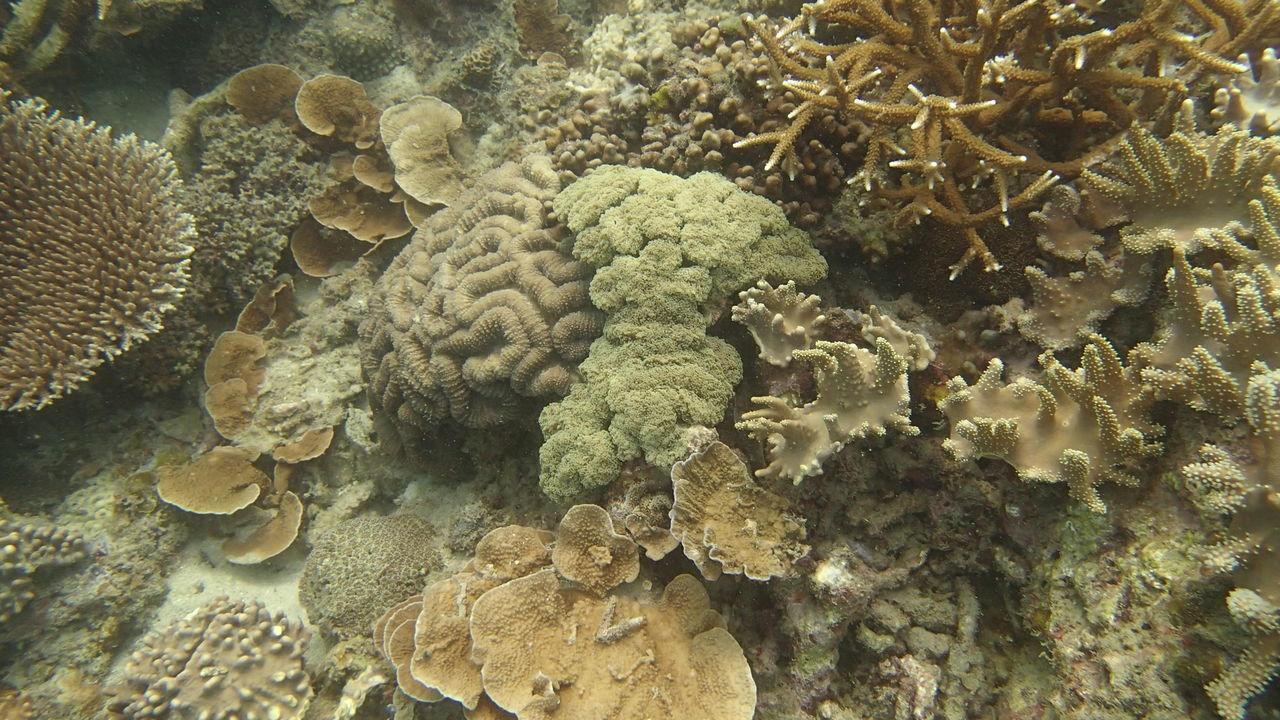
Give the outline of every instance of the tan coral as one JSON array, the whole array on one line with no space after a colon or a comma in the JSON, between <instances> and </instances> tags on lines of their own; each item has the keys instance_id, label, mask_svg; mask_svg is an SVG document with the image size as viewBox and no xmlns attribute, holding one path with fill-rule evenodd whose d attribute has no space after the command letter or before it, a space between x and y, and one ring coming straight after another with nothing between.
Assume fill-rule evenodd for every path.
<instances>
[{"instance_id":1,"label":"tan coral","mask_svg":"<svg viewBox=\"0 0 1280 720\"><path fill-rule=\"evenodd\" d=\"M253 452L238 448L224 446L214 448L190 463L178 466L165 466L158 469L157 495L166 502L192 513L228 515L243 509L252 504L270 482L266 475L251 464L258 456Z\"/></svg>"},{"instance_id":2,"label":"tan coral","mask_svg":"<svg viewBox=\"0 0 1280 720\"><path fill-rule=\"evenodd\" d=\"M324 226L345 231L355 238L374 247L384 240L401 237L411 232L414 228L405 213L403 206L388 195L361 183L348 182L331 186L321 194L310 198L307 204L313 218ZM371 249L366 246L365 253Z\"/></svg>"},{"instance_id":3,"label":"tan coral","mask_svg":"<svg viewBox=\"0 0 1280 720\"><path fill-rule=\"evenodd\" d=\"M522 411L567 392L578 376L575 368L602 327L601 315L591 307L587 292L591 269L569 257L564 231L547 219L546 205L560 187L545 158L532 157L520 166L508 165L483 177L475 189L448 209L431 217L382 276L360 331L362 362L373 406L395 416L406 438L416 438L424 430L448 421L472 428L493 426L519 417Z\"/></svg>"},{"instance_id":4,"label":"tan coral","mask_svg":"<svg viewBox=\"0 0 1280 720\"><path fill-rule=\"evenodd\" d=\"M923 371L935 358L936 354L923 334L905 329L894 318L884 314L876 305L868 306L867 314L855 310L845 311L848 316L860 324L859 333L863 340L874 346L881 339L887 341L891 348L906 360L908 371Z\"/></svg>"},{"instance_id":5,"label":"tan coral","mask_svg":"<svg viewBox=\"0 0 1280 720\"><path fill-rule=\"evenodd\" d=\"M222 551L228 561L235 564L256 564L276 556L288 548L298 536L304 514L304 510L301 500L293 492L285 491L276 500L277 504L270 517L244 537L229 539L222 544Z\"/></svg>"},{"instance_id":6,"label":"tan coral","mask_svg":"<svg viewBox=\"0 0 1280 720\"><path fill-rule=\"evenodd\" d=\"M371 148L377 139L380 109L370 101L361 83L346 77L328 74L321 74L303 83L296 94L295 111L303 126L317 135L331 136L340 141L353 144L360 149Z\"/></svg>"},{"instance_id":7,"label":"tan coral","mask_svg":"<svg viewBox=\"0 0 1280 720\"><path fill-rule=\"evenodd\" d=\"M671 513L671 530L683 543L685 553L708 580L717 579L722 572L744 575L754 581L792 575L792 564L810 550L803 542L806 529L784 498L761 488L754 480L747 465L727 446L717 441L705 449L674 465L671 472L675 501Z\"/></svg>"},{"instance_id":8,"label":"tan coral","mask_svg":"<svg viewBox=\"0 0 1280 720\"><path fill-rule=\"evenodd\" d=\"M295 464L321 456L329 448L334 436L334 428L329 426L309 430L296 440L288 444L275 448L272 452L272 457L277 461Z\"/></svg>"},{"instance_id":9,"label":"tan coral","mask_svg":"<svg viewBox=\"0 0 1280 720\"><path fill-rule=\"evenodd\" d=\"M250 334L277 333L288 327L296 318L296 309L293 278L286 273L259 287L254 297L238 315L235 330L239 332Z\"/></svg>"},{"instance_id":10,"label":"tan coral","mask_svg":"<svg viewBox=\"0 0 1280 720\"><path fill-rule=\"evenodd\" d=\"M1091 250L1084 255L1085 269L1073 271L1064 276L1051 277L1038 267L1028 266L1024 269L1031 288L1032 306L1017 318L1018 328L1022 335L1049 350L1059 350L1081 345L1088 335L1096 333L1100 324L1118 307L1134 305L1143 300L1150 282L1150 265L1132 257L1122 268L1111 264L1097 251Z\"/></svg>"},{"instance_id":11,"label":"tan coral","mask_svg":"<svg viewBox=\"0 0 1280 720\"><path fill-rule=\"evenodd\" d=\"M826 320L820 309L821 297L798 292L793 280L776 288L761 279L755 287L739 293L740 302L732 308L731 319L748 327L760 350L760 358L774 365L785 367L790 363L794 351L811 347L815 335L821 332Z\"/></svg>"},{"instance_id":12,"label":"tan coral","mask_svg":"<svg viewBox=\"0 0 1280 720\"><path fill-rule=\"evenodd\" d=\"M162 317L184 293L194 231L192 220L176 203L181 184L171 156L160 147L127 134L113 138L110 129L82 120L65 119L39 101L16 101L0 89L0 200L0 324L4 329L4 352L0 354L0 411L41 408L72 391L91 376L95 369L160 330Z\"/></svg>"},{"instance_id":13,"label":"tan coral","mask_svg":"<svg viewBox=\"0 0 1280 720\"><path fill-rule=\"evenodd\" d=\"M231 77L226 88L226 101L252 124L261 124L273 119L278 119L288 123L296 123L298 119L294 109L295 98L303 82L302 77L291 68L282 65L266 63L257 65L241 70Z\"/></svg>"},{"instance_id":14,"label":"tan coral","mask_svg":"<svg viewBox=\"0 0 1280 720\"><path fill-rule=\"evenodd\" d=\"M1133 127L1107 163L1084 171L1079 182L1123 209L1129 222L1120 231L1126 250L1143 255L1164 248L1177 248L1188 254L1207 248L1216 248L1235 242L1245 234L1250 201L1260 194L1265 178L1275 169L1280 141L1253 137L1233 127L1224 127L1212 136L1200 134L1184 127L1161 139L1142 127Z\"/></svg>"},{"instance_id":15,"label":"tan coral","mask_svg":"<svg viewBox=\"0 0 1280 720\"><path fill-rule=\"evenodd\" d=\"M558 527L551 561L561 576L600 596L619 584L635 580L639 571L638 547L632 540L615 532L612 520L607 511L597 505L577 505L567 510Z\"/></svg>"},{"instance_id":16,"label":"tan coral","mask_svg":"<svg viewBox=\"0 0 1280 720\"><path fill-rule=\"evenodd\" d=\"M1161 431L1144 418L1150 399L1133 367L1125 367L1111 345L1102 337L1093 335L1084 349L1079 370L1069 370L1046 351L1039 359L1046 373L1042 384L1022 377L1006 384L1002 381L1003 363L994 358L973 387L958 376L948 384L949 395L938 404L951 423L951 434L943 446L959 460L993 456L1011 464L1025 482L1066 483L1071 496L1098 513L1107 510L1096 488L1105 481L1136 486L1139 477L1132 473L1140 463L1160 452L1160 445L1150 440Z\"/></svg>"},{"instance_id":17,"label":"tan coral","mask_svg":"<svg viewBox=\"0 0 1280 720\"><path fill-rule=\"evenodd\" d=\"M0 624L7 623L37 597L33 576L43 567L66 566L86 558L86 547L83 536L79 533L52 525L24 520L16 517L0 517ZM0 718L7 717L0 710Z\"/></svg>"},{"instance_id":18,"label":"tan coral","mask_svg":"<svg viewBox=\"0 0 1280 720\"><path fill-rule=\"evenodd\" d=\"M544 717L552 712L565 717L607 717L619 720L694 716L708 720L747 720L755 714L755 684L740 647L724 628L722 619L710 607L705 591L690 575L677 576L668 586L659 604L647 605L616 595L603 599L563 589L553 570L544 570L489 591L476 602L471 615L475 657L482 663L485 691L496 704L523 719Z\"/></svg>"},{"instance_id":19,"label":"tan coral","mask_svg":"<svg viewBox=\"0 0 1280 720\"><path fill-rule=\"evenodd\" d=\"M797 351L794 357L814 367L817 398L799 408L778 397L768 396L751 398L761 408L744 414L737 426L768 445L770 464L754 473L761 477L786 477L797 483L805 477L820 474L825 460L842 449L850 440L883 435L891 429L911 436L919 432L908 419L909 395L907 383L907 359L895 350L885 338L877 338L875 352L844 343L818 341L813 349Z\"/></svg>"},{"instance_id":20,"label":"tan coral","mask_svg":"<svg viewBox=\"0 0 1280 720\"><path fill-rule=\"evenodd\" d=\"M305 712L313 695L302 658L310 634L300 625L279 614L273 615L258 603L235 602L221 597L165 628L146 635L131 654L123 673L124 685L115 690L107 710L123 720L175 720L198 717L219 720L253 717L299 720Z\"/></svg>"},{"instance_id":21,"label":"tan coral","mask_svg":"<svg viewBox=\"0 0 1280 720\"><path fill-rule=\"evenodd\" d=\"M1272 135L1280 131L1280 65L1276 48L1266 48L1259 57L1256 69L1248 54L1238 55L1237 62L1246 69L1234 77L1223 87L1218 88L1214 95L1214 106L1209 115L1216 123L1231 124L1256 136Z\"/></svg>"},{"instance_id":22,"label":"tan coral","mask_svg":"<svg viewBox=\"0 0 1280 720\"><path fill-rule=\"evenodd\" d=\"M264 341L259 336L233 330L222 333L215 342L206 359L204 370L204 381L210 386L235 378L245 381L250 393L257 393L265 374L260 362L266 357L266 349Z\"/></svg>"},{"instance_id":23,"label":"tan coral","mask_svg":"<svg viewBox=\"0 0 1280 720\"><path fill-rule=\"evenodd\" d=\"M344 232L337 232L322 226L320 222L312 218L305 218L291 234L290 243L291 255L301 271L308 276L321 278L334 276L346 265L352 263L370 251L370 245Z\"/></svg>"},{"instance_id":24,"label":"tan coral","mask_svg":"<svg viewBox=\"0 0 1280 720\"><path fill-rule=\"evenodd\" d=\"M394 168L395 184L411 197L425 205L449 205L462 193L462 169L451 152L449 136L462 127L462 115L457 109L437 97L419 95L384 110L380 123L381 137Z\"/></svg>"},{"instance_id":25,"label":"tan coral","mask_svg":"<svg viewBox=\"0 0 1280 720\"><path fill-rule=\"evenodd\" d=\"M1108 224L1086 211L1084 197L1088 197L1070 185L1057 185L1047 192L1045 202L1041 210L1030 213L1029 217L1038 227L1037 243L1042 250L1063 259L1078 261L1104 241L1096 231Z\"/></svg>"}]
</instances>

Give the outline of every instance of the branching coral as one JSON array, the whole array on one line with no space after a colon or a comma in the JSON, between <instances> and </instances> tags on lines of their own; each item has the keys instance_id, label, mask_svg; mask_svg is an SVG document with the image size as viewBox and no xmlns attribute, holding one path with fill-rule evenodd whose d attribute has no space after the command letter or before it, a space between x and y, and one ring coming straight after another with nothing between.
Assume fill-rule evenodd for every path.
<instances>
[{"instance_id":1,"label":"branching coral","mask_svg":"<svg viewBox=\"0 0 1280 720\"><path fill-rule=\"evenodd\" d=\"M184 293L194 231L191 217L181 210L175 196L181 186L172 158L162 148L129 135L113 139L109 130L86 121L65 119L38 101L15 101L0 89L0 324L4 345L0 357L0 410L40 408L67 394L91 376L97 366L136 345L160 329L162 317Z\"/></svg>"},{"instance_id":2,"label":"branching coral","mask_svg":"<svg viewBox=\"0 0 1280 720\"><path fill-rule=\"evenodd\" d=\"M951 423L951 436L943 445L959 460L993 456L1011 464L1025 482L1067 483L1071 496L1098 513L1107 510L1096 488L1105 481L1134 486L1139 480L1131 471L1146 458L1159 454L1161 446L1151 440L1161 430L1144 419L1149 398L1133 367L1125 367L1111 345L1104 338L1092 334L1084 350L1079 370L1069 370L1049 352L1039 358L1046 374L1042 383L1021 377L1005 385L1001 378L1004 367L999 359L992 360L975 385L971 386L961 377L953 378L947 387L951 393L938 404Z\"/></svg>"},{"instance_id":3,"label":"branching coral","mask_svg":"<svg viewBox=\"0 0 1280 720\"><path fill-rule=\"evenodd\" d=\"M1254 135L1260 136L1271 135L1280 130L1280 61L1275 48L1267 48L1261 54L1255 67L1248 54L1241 54L1236 61L1246 69L1223 86L1217 89L1214 96L1214 107L1209 113L1215 122L1233 125Z\"/></svg>"},{"instance_id":4,"label":"branching coral","mask_svg":"<svg viewBox=\"0 0 1280 720\"><path fill-rule=\"evenodd\" d=\"M1280 15L1274 3L1261 0L1208 6L1183 0L1145 0L1133 18L1094 30L1076 5L1049 0L1029 0L1016 4L988 0L881 2L874 0L824 0L805 4L796 16L778 25L746 18L774 64L777 82L800 100L786 129L760 134L739 143L773 145L768 165L783 165L794 177L800 170L795 149L807 127L830 115L857 120L869 128L862 168L852 178L899 208L899 222L911 222L927 215L961 230L970 246L952 269L953 276L975 259L987 270L999 267L977 230L1026 206L1062 175L1076 175L1091 155L1136 120L1164 120L1188 92L1188 83L1207 72L1238 72L1241 68L1229 59L1275 31ZM1177 73L1164 73L1170 53L1184 62ZM1194 33L1212 28L1215 42L1201 44Z\"/></svg>"}]
</instances>

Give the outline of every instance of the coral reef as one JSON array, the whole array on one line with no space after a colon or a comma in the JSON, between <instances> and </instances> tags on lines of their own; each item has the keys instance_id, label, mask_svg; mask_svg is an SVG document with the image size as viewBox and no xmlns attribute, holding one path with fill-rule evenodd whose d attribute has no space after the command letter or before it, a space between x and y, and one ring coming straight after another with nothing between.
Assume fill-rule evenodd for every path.
<instances>
[{"instance_id":1,"label":"coral reef","mask_svg":"<svg viewBox=\"0 0 1280 720\"><path fill-rule=\"evenodd\" d=\"M0 520L0 623L6 623L23 610L35 596L33 576L40 568L73 564L86 557L86 547L83 537L76 533L52 526L6 518Z\"/></svg>"},{"instance_id":2,"label":"coral reef","mask_svg":"<svg viewBox=\"0 0 1280 720\"><path fill-rule=\"evenodd\" d=\"M17 101L0 89L0 284L0 304L3 308L4 351L0 358L0 410L42 408L82 384L99 366L156 333L186 287L194 233L191 219L178 204L182 185L170 156L162 148L129 135L113 138L110 131L83 120L69 120L37 101Z\"/></svg>"},{"instance_id":3,"label":"coral reef","mask_svg":"<svg viewBox=\"0 0 1280 720\"><path fill-rule=\"evenodd\" d=\"M809 246L807 234L790 227L779 209L708 172L686 180L651 170L604 166L562 191L555 201L556 214L574 233L573 256L598 269L590 285L591 302L606 314L603 337L593 343L588 358L579 366L584 378L563 401L547 406L539 420L546 440L541 451L541 488L560 503L614 481L623 462L642 457L652 465L667 466L683 455L685 430L694 425L715 426L721 419L741 372L741 359L726 342L707 334L705 309L764 279L812 284L825 275L827 263Z\"/></svg>"}]
</instances>

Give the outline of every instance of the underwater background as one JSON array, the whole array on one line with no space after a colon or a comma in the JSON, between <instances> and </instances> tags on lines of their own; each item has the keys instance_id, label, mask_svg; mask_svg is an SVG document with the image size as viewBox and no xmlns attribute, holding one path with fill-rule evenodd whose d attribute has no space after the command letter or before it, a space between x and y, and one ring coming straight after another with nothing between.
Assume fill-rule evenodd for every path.
<instances>
[{"instance_id":1,"label":"underwater background","mask_svg":"<svg viewBox=\"0 0 1280 720\"><path fill-rule=\"evenodd\" d=\"M4 0L0 8L0 719L81 719L961 720L1280 719L1280 333L1280 0L1188 0Z\"/></svg>"}]
</instances>

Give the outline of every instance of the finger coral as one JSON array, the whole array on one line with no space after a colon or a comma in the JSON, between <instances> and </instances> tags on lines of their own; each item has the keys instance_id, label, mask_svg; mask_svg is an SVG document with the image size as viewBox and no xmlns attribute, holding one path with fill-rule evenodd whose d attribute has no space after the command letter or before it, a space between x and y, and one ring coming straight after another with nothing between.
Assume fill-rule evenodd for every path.
<instances>
[{"instance_id":1,"label":"finger coral","mask_svg":"<svg viewBox=\"0 0 1280 720\"><path fill-rule=\"evenodd\" d=\"M302 654L310 636L303 627L279 614L273 615L260 605L221 598L192 612L188 616L141 639L124 670L124 685L115 689L107 708L122 720L200 718L216 720L256 717L296 720L304 715L312 695L309 676L303 668Z\"/></svg>"},{"instance_id":2,"label":"finger coral","mask_svg":"<svg viewBox=\"0 0 1280 720\"><path fill-rule=\"evenodd\" d=\"M67 119L37 101L16 101L0 90L0 323L5 344L0 356L0 410L38 409L69 393L92 375L96 367L144 340L162 327L162 317L184 293L193 232L192 220L174 199L181 185L172 158L162 148L129 135L113 138L109 130L82 120Z\"/></svg>"},{"instance_id":3,"label":"finger coral","mask_svg":"<svg viewBox=\"0 0 1280 720\"><path fill-rule=\"evenodd\" d=\"M769 202L744 192L722 177L702 173L686 180L655 171L606 166L562 191L554 203L557 216L575 233L573 256L598 269L590 285L591 303L607 314L603 337L596 341L580 369L586 381L575 386L565 400L547 407L539 420L546 440L541 451L542 489L561 503L615 480L624 461L641 458L656 466L668 466L683 455L685 430L694 425L714 426L721 420L741 371L741 360L727 343L706 333L708 304L726 299L762 279L810 284L825 276L826 262L810 246L807 234L790 227L784 215Z\"/></svg>"},{"instance_id":4,"label":"finger coral","mask_svg":"<svg viewBox=\"0 0 1280 720\"><path fill-rule=\"evenodd\" d=\"M519 166L508 165L483 177L474 191L429 220L383 275L370 302L370 313L360 327L362 362L373 406L395 417L404 435L411 439L446 422L471 428L489 427L513 420L541 401L564 394L578 377L576 367L600 329L601 317L589 304L586 288L591 269L569 257L563 232L548 221L545 208L560 186L543 159L532 159Z\"/></svg>"}]
</instances>

